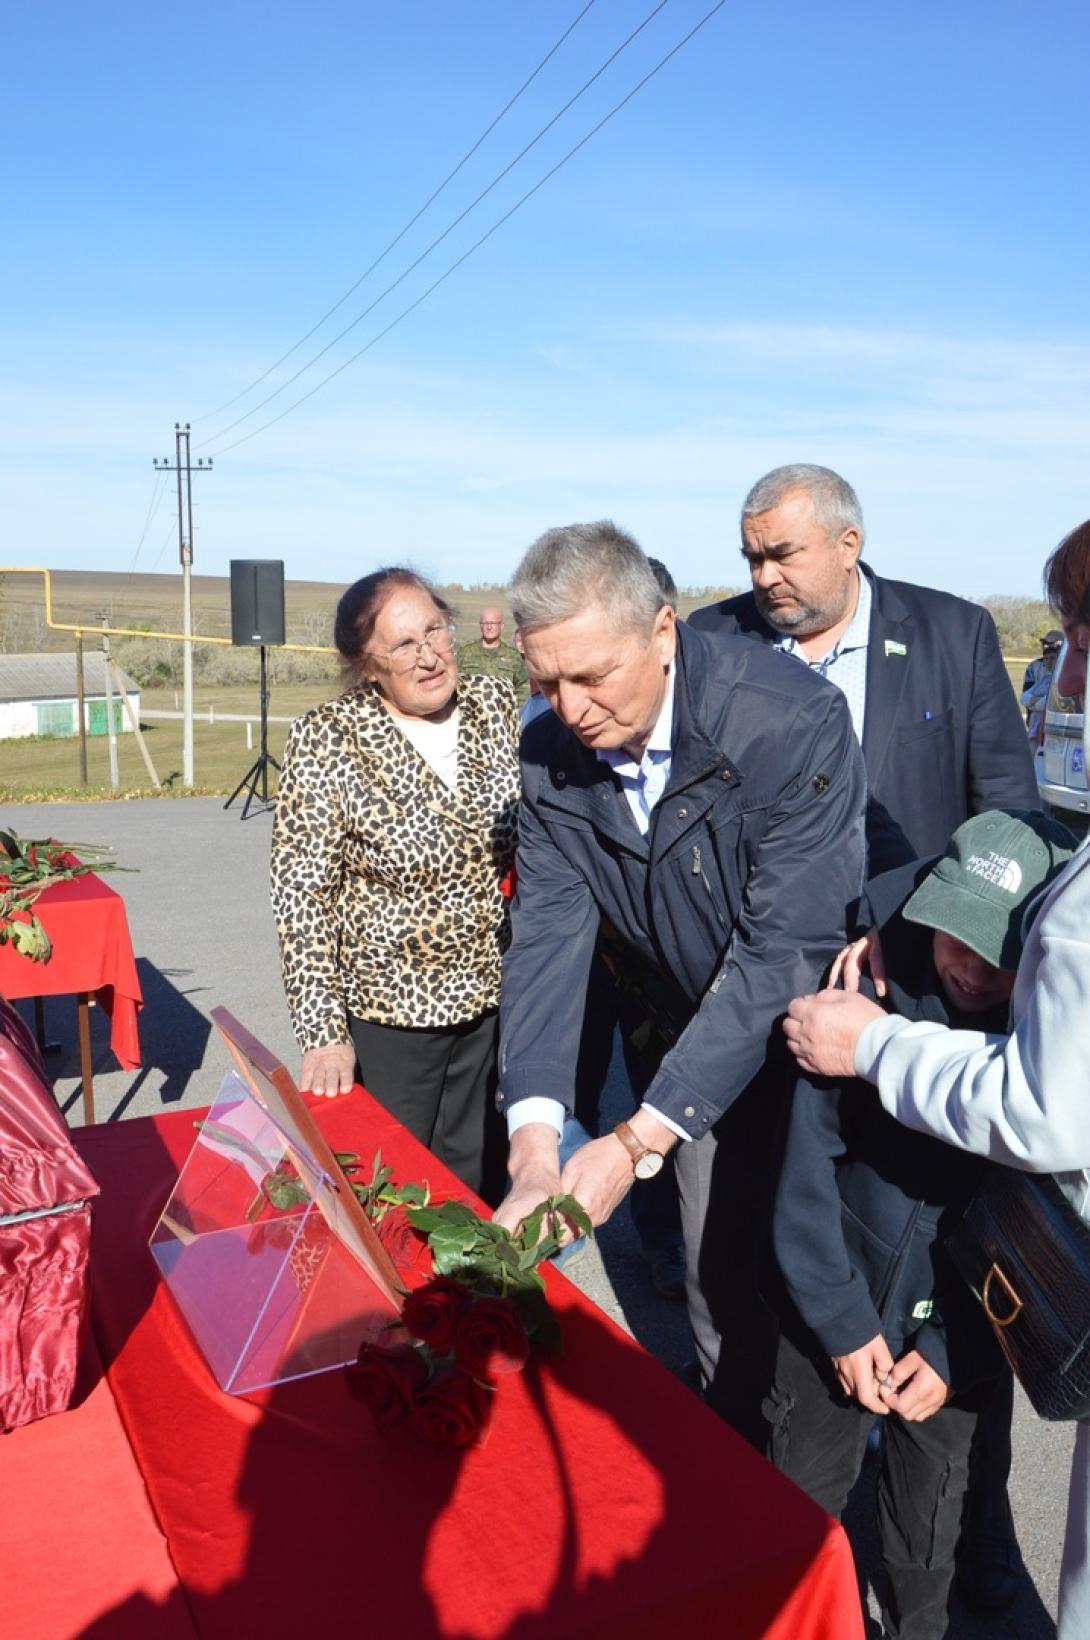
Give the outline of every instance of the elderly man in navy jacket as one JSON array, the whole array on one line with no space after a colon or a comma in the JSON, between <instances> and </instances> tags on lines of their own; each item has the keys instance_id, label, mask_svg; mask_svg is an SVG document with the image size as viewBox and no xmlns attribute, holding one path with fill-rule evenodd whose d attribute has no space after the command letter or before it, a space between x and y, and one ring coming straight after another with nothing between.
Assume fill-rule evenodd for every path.
<instances>
[{"instance_id":1,"label":"elderly man in navy jacket","mask_svg":"<svg viewBox=\"0 0 1090 1640\"><path fill-rule=\"evenodd\" d=\"M550 531L529 549L508 590L530 673L553 708L523 733L518 883L501 1002L500 1104L508 1113L512 1188L496 1217L513 1228L548 1194L570 1190L602 1224L633 1185L654 1174L675 1144L686 1244L690 1314L708 1397L754 1440L762 1436L751 1396L759 1388L756 1285L757 1251L770 1196L770 1165L783 1068L774 1062L777 1020L792 995L815 984L837 949L862 884L864 787L862 762L844 698L808 672L741 638L713 643L679 626L640 548L608 522ZM557 1148L564 1112L570 1111L589 967L603 914L644 967L678 1037L629 1121L579 1150L559 1175ZM719 1340L729 1321L732 1338L720 1361Z\"/></svg>"}]
</instances>

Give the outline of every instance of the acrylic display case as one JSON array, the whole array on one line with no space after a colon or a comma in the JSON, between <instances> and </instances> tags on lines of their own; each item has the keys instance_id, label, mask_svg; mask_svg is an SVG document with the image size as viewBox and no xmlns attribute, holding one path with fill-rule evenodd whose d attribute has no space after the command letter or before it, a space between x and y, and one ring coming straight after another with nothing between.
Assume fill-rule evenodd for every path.
<instances>
[{"instance_id":1,"label":"acrylic display case","mask_svg":"<svg viewBox=\"0 0 1090 1640\"><path fill-rule=\"evenodd\" d=\"M353 1362L362 1343L396 1335L401 1296L397 1271L378 1241L348 1183L283 1070L272 1060L256 1074L235 1054L241 1070L227 1074L151 1238L149 1248L219 1387L237 1395ZM270 1083L270 1065L282 1074Z\"/></svg>"}]
</instances>

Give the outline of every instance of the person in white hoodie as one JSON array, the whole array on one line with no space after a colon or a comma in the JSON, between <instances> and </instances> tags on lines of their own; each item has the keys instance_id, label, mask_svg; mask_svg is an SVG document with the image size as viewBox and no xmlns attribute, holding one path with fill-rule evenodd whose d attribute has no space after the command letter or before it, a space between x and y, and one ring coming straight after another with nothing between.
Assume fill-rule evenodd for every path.
<instances>
[{"instance_id":1,"label":"person in white hoodie","mask_svg":"<svg viewBox=\"0 0 1090 1640\"><path fill-rule=\"evenodd\" d=\"M905 1125L967 1151L1028 1172L1054 1173L1075 1209L1090 1222L1090 840L1086 839L1044 896L1027 910L1028 931L1012 994L1010 1035L990 1035L890 1017L856 992L832 990L793 1000L783 1029L803 1070L821 1076L857 1076L875 1084L883 1107ZM1057 684L1065 696L1085 695L1090 631L1090 519L1065 537L1046 564L1045 585L1051 603L1059 610L1067 646ZM1086 1640L1090 1633L1090 1420L1077 1426L1060 1584L1058 1640Z\"/></svg>"}]
</instances>

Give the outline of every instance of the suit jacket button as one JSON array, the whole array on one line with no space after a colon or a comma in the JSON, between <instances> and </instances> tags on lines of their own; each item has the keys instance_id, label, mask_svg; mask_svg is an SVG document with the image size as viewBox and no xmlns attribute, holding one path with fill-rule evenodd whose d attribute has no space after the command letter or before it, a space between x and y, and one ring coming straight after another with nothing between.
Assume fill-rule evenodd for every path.
<instances>
[{"instance_id":1,"label":"suit jacket button","mask_svg":"<svg viewBox=\"0 0 1090 1640\"><path fill-rule=\"evenodd\" d=\"M829 788L830 782L829 777L824 774L819 774L814 777L812 782L813 788L819 795L824 793Z\"/></svg>"}]
</instances>

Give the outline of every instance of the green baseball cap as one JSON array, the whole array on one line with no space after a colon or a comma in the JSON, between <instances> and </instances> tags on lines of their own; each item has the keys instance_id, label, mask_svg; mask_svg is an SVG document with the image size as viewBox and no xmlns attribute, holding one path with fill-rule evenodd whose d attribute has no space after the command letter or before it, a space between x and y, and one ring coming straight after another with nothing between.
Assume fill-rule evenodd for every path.
<instances>
[{"instance_id":1,"label":"green baseball cap","mask_svg":"<svg viewBox=\"0 0 1090 1640\"><path fill-rule=\"evenodd\" d=\"M1032 811L994 810L972 817L955 830L945 853L904 906L903 915L907 920L946 932L968 946L995 967L1008 972L1016 971L1022 950L1024 917L1033 900L1057 875L1077 848L1077 839L1064 825L1044 814Z\"/></svg>"}]
</instances>

